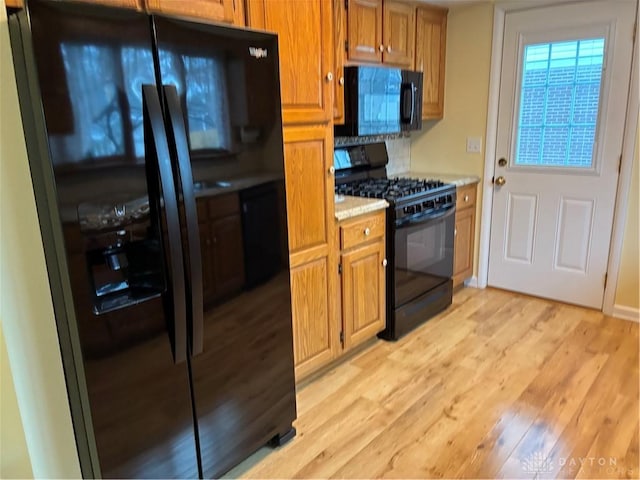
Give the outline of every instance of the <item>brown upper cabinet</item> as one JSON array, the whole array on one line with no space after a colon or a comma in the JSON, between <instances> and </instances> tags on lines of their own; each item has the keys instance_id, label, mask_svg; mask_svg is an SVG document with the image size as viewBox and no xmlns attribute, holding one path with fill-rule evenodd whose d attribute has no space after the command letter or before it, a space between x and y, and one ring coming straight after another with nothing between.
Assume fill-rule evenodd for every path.
<instances>
[{"instance_id":1,"label":"brown upper cabinet","mask_svg":"<svg viewBox=\"0 0 640 480\"><path fill-rule=\"evenodd\" d=\"M127 8L154 13L192 17L219 22L232 23L238 26L245 26L244 0L121 0L81 0L85 2L123 8ZM24 4L24 0L6 0L7 7L21 8Z\"/></svg>"},{"instance_id":2,"label":"brown upper cabinet","mask_svg":"<svg viewBox=\"0 0 640 480\"><path fill-rule=\"evenodd\" d=\"M413 68L414 62L415 28L415 6L409 3L392 0L345 0L344 4L347 11L347 20L346 49L349 62L383 63L409 69Z\"/></svg>"},{"instance_id":3,"label":"brown upper cabinet","mask_svg":"<svg viewBox=\"0 0 640 480\"><path fill-rule=\"evenodd\" d=\"M335 73L334 90L334 99L333 114L334 124L344 124L344 79L345 47L347 22L345 6L344 0L333 0L334 38L334 69Z\"/></svg>"},{"instance_id":4,"label":"brown upper cabinet","mask_svg":"<svg viewBox=\"0 0 640 480\"><path fill-rule=\"evenodd\" d=\"M88 3L93 3L116 7L136 9L137 10L144 10L144 0L82 0ZM6 0L6 7L22 8L24 5L24 0Z\"/></svg>"},{"instance_id":5,"label":"brown upper cabinet","mask_svg":"<svg viewBox=\"0 0 640 480\"><path fill-rule=\"evenodd\" d=\"M332 11L332 2L328 0L297 0L293 1L279 0L247 0L247 22L250 27L277 33L279 37L281 96L283 121L284 125L323 123L329 122L333 117L333 91L334 78L333 55L334 41L332 29L333 18Z\"/></svg>"},{"instance_id":6,"label":"brown upper cabinet","mask_svg":"<svg viewBox=\"0 0 640 480\"><path fill-rule=\"evenodd\" d=\"M419 6L417 10L415 50L415 69L424 72L423 83L423 96L422 119L443 119L444 107L445 54L446 47L447 9L430 6Z\"/></svg>"},{"instance_id":7,"label":"brown upper cabinet","mask_svg":"<svg viewBox=\"0 0 640 480\"><path fill-rule=\"evenodd\" d=\"M233 23L234 16L234 0L191 0L187 1L181 0L144 0L146 4L146 8L149 12L166 14L171 15L182 15L192 17L198 17L221 22ZM240 3L238 0L235 3Z\"/></svg>"}]
</instances>

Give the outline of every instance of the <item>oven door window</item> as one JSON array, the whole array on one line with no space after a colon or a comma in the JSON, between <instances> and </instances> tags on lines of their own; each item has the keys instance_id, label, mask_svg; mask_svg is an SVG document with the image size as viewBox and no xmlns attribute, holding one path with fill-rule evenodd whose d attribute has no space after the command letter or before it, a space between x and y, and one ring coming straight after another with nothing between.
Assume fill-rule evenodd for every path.
<instances>
[{"instance_id":1,"label":"oven door window","mask_svg":"<svg viewBox=\"0 0 640 480\"><path fill-rule=\"evenodd\" d=\"M452 209L444 216L439 218L401 226L396 226L395 239L394 272L395 294L395 304L396 308L420 296L450 279L453 274L454 222L454 210Z\"/></svg>"}]
</instances>

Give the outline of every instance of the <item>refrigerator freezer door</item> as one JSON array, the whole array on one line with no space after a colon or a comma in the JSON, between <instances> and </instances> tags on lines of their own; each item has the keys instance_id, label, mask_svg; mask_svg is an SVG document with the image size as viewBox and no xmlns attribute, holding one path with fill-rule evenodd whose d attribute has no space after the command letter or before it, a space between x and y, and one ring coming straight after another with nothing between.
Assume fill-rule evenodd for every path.
<instances>
[{"instance_id":1,"label":"refrigerator freezer door","mask_svg":"<svg viewBox=\"0 0 640 480\"><path fill-rule=\"evenodd\" d=\"M48 145L48 168L41 168L41 159L29 152L30 161L42 177L35 190L38 203L47 200L47 192L55 192L60 223L54 224L66 245L55 256L66 261L61 278L68 280L74 305L63 305L71 324L58 327L78 333L82 354L84 378L67 378L67 382L80 382L79 390L87 390L90 408L81 419L74 417L74 424L91 421L94 438L77 437L80 450L95 449L100 464L95 474L108 478L163 477L195 478L199 474L187 361L175 365L171 339L174 335L172 310L164 307L171 302L162 233L165 229L150 212L145 162L142 84L155 84L152 43L148 16L135 12L79 3L31 0L19 21L22 42L12 42L17 69L22 68L28 80L19 85L22 108L29 108L35 126L25 126L28 145ZM54 304L64 304L64 299L54 295Z\"/></svg>"}]
</instances>

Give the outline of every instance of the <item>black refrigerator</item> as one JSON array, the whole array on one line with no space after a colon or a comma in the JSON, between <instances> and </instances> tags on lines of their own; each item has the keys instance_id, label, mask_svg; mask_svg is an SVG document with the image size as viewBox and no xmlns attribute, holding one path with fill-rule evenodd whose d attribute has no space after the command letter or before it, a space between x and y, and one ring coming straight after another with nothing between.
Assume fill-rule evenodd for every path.
<instances>
[{"instance_id":1,"label":"black refrigerator","mask_svg":"<svg viewBox=\"0 0 640 480\"><path fill-rule=\"evenodd\" d=\"M8 18L24 129L51 290L57 325L77 445L83 477L213 478L221 475L266 443L281 444L296 434L292 424L296 416L291 309L277 40L275 35L83 3L45 0L30 0L25 9Z\"/></svg>"}]
</instances>

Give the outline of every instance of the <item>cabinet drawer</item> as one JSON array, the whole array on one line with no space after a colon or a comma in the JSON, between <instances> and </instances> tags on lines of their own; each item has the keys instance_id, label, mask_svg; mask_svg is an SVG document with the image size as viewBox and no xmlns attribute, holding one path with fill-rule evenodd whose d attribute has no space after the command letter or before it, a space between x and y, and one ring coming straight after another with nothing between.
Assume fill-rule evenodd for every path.
<instances>
[{"instance_id":1,"label":"cabinet drawer","mask_svg":"<svg viewBox=\"0 0 640 480\"><path fill-rule=\"evenodd\" d=\"M385 211L369 215L344 222L340 227L340 235L341 249L347 249L357 245L383 236L385 232Z\"/></svg>"},{"instance_id":2,"label":"cabinet drawer","mask_svg":"<svg viewBox=\"0 0 640 480\"><path fill-rule=\"evenodd\" d=\"M472 184L458 187L457 192L457 199L456 206L457 210L459 210L474 206L476 202L476 184Z\"/></svg>"}]
</instances>

